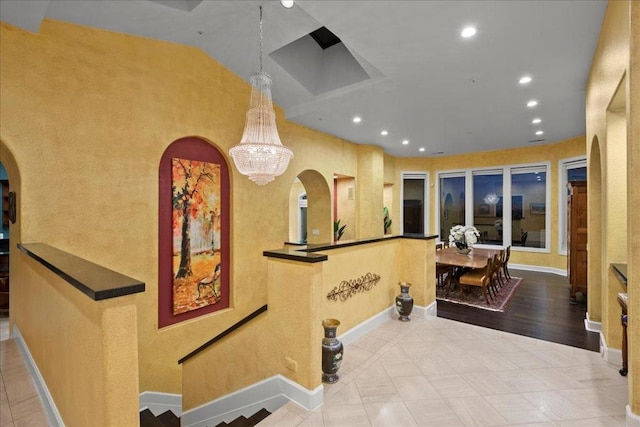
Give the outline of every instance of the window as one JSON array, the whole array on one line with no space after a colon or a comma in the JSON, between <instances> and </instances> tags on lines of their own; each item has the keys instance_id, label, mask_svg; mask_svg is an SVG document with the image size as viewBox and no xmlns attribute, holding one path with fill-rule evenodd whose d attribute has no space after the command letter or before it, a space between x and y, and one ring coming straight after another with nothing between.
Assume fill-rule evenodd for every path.
<instances>
[{"instance_id":1,"label":"window","mask_svg":"<svg viewBox=\"0 0 640 427\"><path fill-rule=\"evenodd\" d=\"M452 226L458 224L473 224L480 232L479 245L513 246L515 250L534 252L549 252L550 219L549 196L548 163L524 165L514 165L484 169L438 172L437 202L438 206L437 225L441 239L446 239Z\"/></svg>"},{"instance_id":2,"label":"window","mask_svg":"<svg viewBox=\"0 0 640 427\"><path fill-rule=\"evenodd\" d=\"M449 235L449 231L454 225L465 224L465 177L463 173L456 173L452 174L441 174L439 180L439 234L440 240L447 240Z\"/></svg>"},{"instance_id":3,"label":"window","mask_svg":"<svg viewBox=\"0 0 640 427\"><path fill-rule=\"evenodd\" d=\"M503 217L501 200L503 195L503 169L475 171L473 171L473 224L480 233L479 243L490 244L497 244L502 245L503 241L502 228L502 221Z\"/></svg>"},{"instance_id":4,"label":"window","mask_svg":"<svg viewBox=\"0 0 640 427\"><path fill-rule=\"evenodd\" d=\"M424 224L428 224L428 210L426 205L428 184L428 175L425 173L420 173L402 172L402 199L403 197L402 212L403 226L402 233L414 233L421 234L429 232Z\"/></svg>"},{"instance_id":5,"label":"window","mask_svg":"<svg viewBox=\"0 0 640 427\"><path fill-rule=\"evenodd\" d=\"M540 248L546 248L547 215L546 211L547 199L547 177L546 166L536 166L532 167L511 168L512 216L511 215L512 242L513 246Z\"/></svg>"},{"instance_id":6,"label":"window","mask_svg":"<svg viewBox=\"0 0 640 427\"><path fill-rule=\"evenodd\" d=\"M564 159L559 162L559 190L558 201L559 205L558 214L558 252L562 255L567 255L567 214L568 190L567 186L569 181L587 181L587 176L586 157L575 157L577 158Z\"/></svg>"}]
</instances>

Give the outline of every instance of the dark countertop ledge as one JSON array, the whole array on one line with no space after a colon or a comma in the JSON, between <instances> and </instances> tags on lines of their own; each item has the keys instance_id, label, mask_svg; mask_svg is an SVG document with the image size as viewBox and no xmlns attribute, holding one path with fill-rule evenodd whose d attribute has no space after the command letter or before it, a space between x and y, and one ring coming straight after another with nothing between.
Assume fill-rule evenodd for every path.
<instances>
[{"instance_id":1,"label":"dark countertop ledge","mask_svg":"<svg viewBox=\"0 0 640 427\"><path fill-rule=\"evenodd\" d=\"M39 262L95 301L118 297L146 291L144 283L91 262L43 243L25 243L16 245L23 252Z\"/></svg>"},{"instance_id":2,"label":"dark countertop ledge","mask_svg":"<svg viewBox=\"0 0 640 427\"><path fill-rule=\"evenodd\" d=\"M406 239L432 240L437 239L438 235L420 234L405 234L403 235L394 235L375 238L361 239L333 242L329 243L305 245L301 245L295 244L295 247L287 247L280 249L263 251L263 256L268 257L292 260L307 263L313 263L326 261L329 257L325 254L315 253L317 252L348 247L362 245L401 238Z\"/></svg>"},{"instance_id":3,"label":"dark countertop ledge","mask_svg":"<svg viewBox=\"0 0 640 427\"><path fill-rule=\"evenodd\" d=\"M610 266L616 275L621 284L622 284L627 287L627 264L623 263L611 263Z\"/></svg>"}]
</instances>

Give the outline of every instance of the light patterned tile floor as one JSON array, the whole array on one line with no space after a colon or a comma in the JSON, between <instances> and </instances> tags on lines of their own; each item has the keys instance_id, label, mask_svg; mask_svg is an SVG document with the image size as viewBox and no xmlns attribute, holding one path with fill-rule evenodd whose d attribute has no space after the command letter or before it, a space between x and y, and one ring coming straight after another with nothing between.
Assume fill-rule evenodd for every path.
<instances>
[{"instance_id":1,"label":"light patterned tile floor","mask_svg":"<svg viewBox=\"0 0 640 427\"><path fill-rule=\"evenodd\" d=\"M0 427L45 427L49 425L43 405L29 371L25 363L21 352L14 340L2 340L0 344Z\"/></svg>"},{"instance_id":2,"label":"light patterned tile floor","mask_svg":"<svg viewBox=\"0 0 640 427\"><path fill-rule=\"evenodd\" d=\"M605 362L598 353L434 317L423 319L414 318L408 323L389 320L364 337L346 346L338 383L324 386L324 406L311 413L292 403L288 403L261 422L259 427L401 426L511 426L566 427L589 426L624 427L628 388L627 379L619 375L617 366Z\"/></svg>"},{"instance_id":3,"label":"light patterned tile floor","mask_svg":"<svg viewBox=\"0 0 640 427\"><path fill-rule=\"evenodd\" d=\"M345 347L344 362L339 372L340 382L324 387L324 406L311 413L292 403L288 403L261 422L260 427L411 426L455 427L462 426L612 427L625 426L625 408L628 401L627 379L618 374L618 367L604 362L598 353L429 316L406 323L389 320L364 337ZM46 427L48 423L42 404L19 349L13 340L0 342L0 427Z\"/></svg>"}]
</instances>

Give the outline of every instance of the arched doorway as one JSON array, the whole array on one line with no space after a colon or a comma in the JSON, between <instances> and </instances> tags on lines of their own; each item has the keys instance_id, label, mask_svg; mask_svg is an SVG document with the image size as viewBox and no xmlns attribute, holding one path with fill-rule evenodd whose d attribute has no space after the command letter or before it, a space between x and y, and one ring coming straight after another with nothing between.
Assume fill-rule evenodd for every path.
<instances>
[{"instance_id":1,"label":"arched doorway","mask_svg":"<svg viewBox=\"0 0 640 427\"><path fill-rule=\"evenodd\" d=\"M13 155L5 144L0 139L0 163L2 167L0 171L0 180L2 184L2 206L3 208L0 235L0 341L9 339L12 326L16 318L16 313L10 310L11 306L15 307L15 295L16 283L13 284L13 294L11 293L9 284L11 281L10 260L14 254L16 245L11 245L10 242L20 242L20 209L19 202L20 176L18 166Z\"/></svg>"},{"instance_id":2,"label":"arched doorway","mask_svg":"<svg viewBox=\"0 0 640 427\"><path fill-rule=\"evenodd\" d=\"M331 211L331 196L329 186L323 176L318 172L314 170L305 170L298 175L292 186L290 193L289 224L289 237L291 242L296 242L300 240L300 231L302 218L300 214L300 195L304 194L306 198L305 216L306 220L306 243L312 244L317 243L327 243L333 241L333 229Z\"/></svg>"}]
</instances>

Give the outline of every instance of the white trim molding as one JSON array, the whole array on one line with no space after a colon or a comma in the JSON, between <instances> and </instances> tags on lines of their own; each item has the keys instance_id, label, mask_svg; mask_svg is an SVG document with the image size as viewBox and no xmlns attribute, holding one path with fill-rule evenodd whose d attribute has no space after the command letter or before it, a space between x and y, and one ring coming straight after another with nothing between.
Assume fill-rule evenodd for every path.
<instances>
[{"instance_id":1,"label":"white trim molding","mask_svg":"<svg viewBox=\"0 0 640 427\"><path fill-rule=\"evenodd\" d=\"M626 405L626 426L629 427L640 427L640 415L636 414L631 411L630 405Z\"/></svg>"},{"instance_id":2,"label":"white trim molding","mask_svg":"<svg viewBox=\"0 0 640 427\"><path fill-rule=\"evenodd\" d=\"M324 388L321 384L314 390L310 391L281 375L277 375L272 377L183 413L181 417L181 425L185 427L204 427L218 424L222 422L229 422L240 416L249 417L263 408L273 412L291 400L311 412L321 406L323 402L323 392Z\"/></svg>"},{"instance_id":3,"label":"white trim molding","mask_svg":"<svg viewBox=\"0 0 640 427\"><path fill-rule=\"evenodd\" d=\"M618 349L610 348L607 346L605 336L601 331L600 336L600 343L601 355L604 360L610 363L620 365L622 364L622 351Z\"/></svg>"},{"instance_id":4,"label":"white trim molding","mask_svg":"<svg viewBox=\"0 0 640 427\"><path fill-rule=\"evenodd\" d=\"M170 410L179 418L182 414L182 396L178 394L172 394L159 392L145 391L139 395L139 412L148 409L156 416Z\"/></svg>"},{"instance_id":5,"label":"white trim molding","mask_svg":"<svg viewBox=\"0 0 640 427\"><path fill-rule=\"evenodd\" d=\"M23 354L24 359L33 379L44 408L47 417L51 427L63 427L65 425L46 384L30 352L26 343L20 333L17 326L14 323L13 332L13 338Z\"/></svg>"},{"instance_id":6,"label":"white trim molding","mask_svg":"<svg viewBox=\"0 0 640 427\"><path fill-rule=\"evenodd\" d=\"M554 274L567 277L567 273L566 269L560 269L551 267L530 265L522 264L517 264L509 263L508 267L511 269L530 271L548 273Z\"/></svg>"},{"instance_id":7,"label":"white trim molding","mask_svg":"<svg viewBox=\"0 0 640 427\"><path fill-rule=\"evenodd\" d=\"M602 330L602 326L601 322L592 321L589 317L589 313L587 311L586 316L584 323L585 323L585 328L587 331L600 333Z\"/></svg>"}]
</instances>

